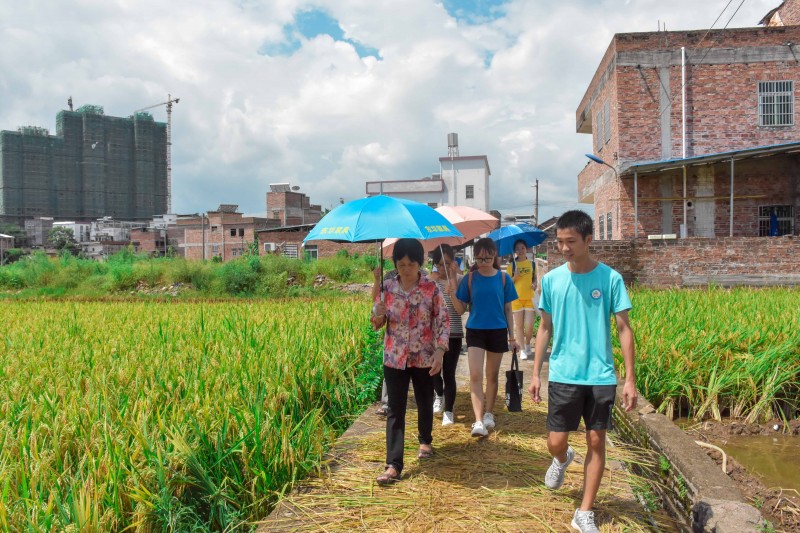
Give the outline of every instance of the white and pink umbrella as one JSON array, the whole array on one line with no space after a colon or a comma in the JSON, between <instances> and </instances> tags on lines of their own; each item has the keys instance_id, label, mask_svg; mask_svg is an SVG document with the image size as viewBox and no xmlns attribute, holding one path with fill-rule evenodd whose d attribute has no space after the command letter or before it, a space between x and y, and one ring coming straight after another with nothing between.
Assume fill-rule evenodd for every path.
<instances>
[{"instance_id":1,"label":"white and pink umbrella","mask_svg":"<svg viewBox=\"0 0 800 533\"><path fill-rule=\"evenodd\" d=\"M488 233L497 228L499 222L497 218L481 210L465 206L441 206L435 209L462 233L463 237L443 237L420 240L426 252L432 251L442 244L447 244L454 247L462 245L481 235ZM385 254L391 255L396 239L386 239L383 244L383 249Z\"/></svg>"}]
</instances>

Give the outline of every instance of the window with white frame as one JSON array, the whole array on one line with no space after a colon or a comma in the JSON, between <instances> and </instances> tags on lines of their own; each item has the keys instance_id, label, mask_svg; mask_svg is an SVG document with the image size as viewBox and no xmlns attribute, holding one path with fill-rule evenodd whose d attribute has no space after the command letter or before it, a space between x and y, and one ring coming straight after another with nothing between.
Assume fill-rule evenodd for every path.
<instances>
[{"instance_id":1,"label":"window with white frame","mask_svg":"<svg viewBox=\"0 0 800 533\"><path fill-rule=\"evenodd\" d=\"M759 126L794 126L794 81L763 81L758 83L758 114Z\"/></svg>"},{"instance_id":2,"label":"window with white frame","mask_svg":"<svg viewBox=\"0 0 800 533\"><path fill-rule=\"evenodd\" d=\"M474 185L466 185L465 198L468 199L474 199Z\"/></svg>"},{"instance_id":3,"label":"window with white frame","mask_svg":"<svg viewBox=\"0 0 800 533\"><path fill-rule=\"evenodd\" d=\"M242 255L242 249L240 248L233 248L232 251L232 255L233 257L237 257Z\"/></svg>"},{"instance_id":4,"label":"window with white frame","mask_svg":"<svg viewBox=\"0 0 800 533\"><path fill-rule=\"evenodd\" d=\"M613 213L609 212L606 217L606 230L607 240L612 240L612 214Z\"/></svg>"},{"instance_id":5,"label":"window with white frame","mask_svg":"<svg viewBox=\"0 0 800 533\"><path fill-rule=\"evenodd\" d=\"M794 235L794 211L792 205L771 205L769 206L759 206L759 236L771 236Z\"/></svg>"}]
</instances>

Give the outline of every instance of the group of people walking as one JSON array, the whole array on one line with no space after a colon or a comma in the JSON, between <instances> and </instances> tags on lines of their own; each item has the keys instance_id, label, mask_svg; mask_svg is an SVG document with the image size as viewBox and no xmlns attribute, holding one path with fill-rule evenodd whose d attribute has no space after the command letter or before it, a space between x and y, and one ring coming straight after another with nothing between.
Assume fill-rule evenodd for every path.
<instances>
[{"instance_id":1,"label":"group of people walking","mask_svg":"<svg viewBox=\"0 0 800 533\"><path fill-rule=\"evenodd\" d=\"M462 276L451 247L441 246L432 255L435 272L428 276L422 269L426 257L422 244L414 239L399 239L391 255L397 273L383 280L376 270L371 323L375 329L386 328L384 344L384 373L386 394L386 469L375 481L383 486L400 480L404 465L405 417L410 383L413 387L418 411L418 458L425 459L434 455L432 429L435 410L442 410L442 426L455 424L456 369L462 347L462 316L467 309L466 338L470 380L470 395L474 417L470 430L472 437L486 437L496 426L494 408L499 386L498 377L503 354L512 349L526 359L533 334L535 278L524 241L515 244L515 260L507 272L501 271L496 246L491 239L479 239L473 246L476 268ZM568 441L569 433L577 430L583 419L587 449L584 465L583 499L570 524L579 531L597 531L592 510L605 467L605 433L611 426L611 415L615 400L617 380L611 348L610 321L614 315L624 362L623 408L630 411L636 404L633 333L627 317L631 304L620 274L590 257L589 248L593 233L592 219L583 211L569 211L561 216L556 225L558 247L567 262L543 276L538 309L542 316L535 340L533 374L529 391L533 402L540 402L541 381L539 376L550 342L547 431L547 445L553 459L543 481L549 489L559 489L575 453Z\"/></svg>"}]
</instances>

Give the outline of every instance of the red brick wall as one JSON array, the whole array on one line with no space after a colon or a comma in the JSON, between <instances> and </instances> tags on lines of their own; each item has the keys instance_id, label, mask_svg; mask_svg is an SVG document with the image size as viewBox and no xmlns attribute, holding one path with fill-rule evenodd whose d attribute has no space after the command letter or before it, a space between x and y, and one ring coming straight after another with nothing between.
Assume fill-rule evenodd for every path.
<instances>
[{"instance_id":1,"label":"red brick wall","mask_svg":"<svg viewBox=\"0 0 800 533\"><path fill-rule=\"evenodd\" d=\"M634 66L615 65L614 59L631 52L673 52L687 45L689 60L687 71L687 157L797 141L800 137L800 119L791 127L758 127L758 81L795 80L795 92L800 91L800 62L765 61L752 54L752 61L720 65L703 64L705 49L721 50L748 47L786 47L786 41L800 43L800 26L713 31L636 33L616 35L597 70L578 110L578 124L584 111L593 120L605 101L611 101L612 139L597 153L594 140L601 125L592 123L593 149L599 157L619 169L622 164L663 160L659 69L650 65ZM776 163L771 159L737 164L735 195L763 196L761 199L736 200L734 208L735 235L758 235L758 205L795 204L795 217L800 217L797 186L798 166L796 161ZM592 162L578 176L579 200L592 202L595 212L595 221L612 213L613 239L632 238L635 230L633 181L625 178L621 189L614 181L613 171ZM663 209L671 209L672 232L677 233L683 220L682 201L669 204L639 201L639 236L662 232ZM669 66L669 95L673 99L669 119L670 124L669 157L680 158L682 154L681 66ZM706 195L704 191L697 192L698 172L713 176L713 196L729 195L729 174L724 164L702 170L690 169L687 196ZM664 194L657 180L640 180L639 198L679 197L683 195L682 175L680 170L666 173L673 182L671 194ZM713 225L716 236L728 235L730 215L727 200L716 200ZM796 9L797 2L792 2L791 9Z\"/></svg>"},{"instance_id":2,"label":"red brick wall","mask_svg":"<svg viewBox=\"0 0 800 533\"><path fill-rule=\"evenodd\" d=\"M687 157L796 141L800 136L800 126L782 127L758 127L758 81L794 80L800 83L800 64L770 62L726 65L691 65L687 67ZM618 155L621 160L634 162L661 160L661 133L658 97L659 83L656 68L620 67L617 71L619 90L619 140ZM670 67L670 95L674 98L671 113L671 157L678 158L682 156L681 93L681 67Z\"/></svg>"},{"instance_id":3,"label":"red brick wall","mask_svg":"<svg viewBox=\"0 0 800 533\"><path fill-rule=\"evenodd\" d=\"M739 285L800 285L800 273L797 266L800 262L800 237L785 237L759 238L738 237L713 239L679 239L672 241L650 241L644 240L593 242L590 247L593 257L619 271L627 284L635 283L645 286L660 288L714 284L726 286ZM548 258L548 268L552 269L564 263L564 259L553 241L546 244Z\"/></svg>"},{"instance_id":4,"label":"red brick wall","mask_svg":"<svg viewBox=\"0 0 800 533\"><path fill-rule=\"evenodd\" d=\"M796 0L786 0L778 11L779 14L784 25L800 25L800 3Z\"/></svg>"},{"instance_id":5,"label":"red brick wall","mask_svg":"<svg viewBox=\"0 0 800 533\"><path fill-rule=\"evenodd\" d=\"M797 177L800 166L800 158L791 155L739 161L734 165L734 236L746 236L757 237L759 233L759 207L773 205L794 205L795 235L800 231L800 181ZM661 173L638 176L638 208L639 238L652 234L679 233L683 218L683 174L681 168ZM709 196L708 192L698 190L698 177L701 173L713 175L713 191L709 194L719 198L715 200L699 200L714 202L713 230L716 237L728 236L730 229L730 162L725 162L704 167L691 166L687 168L687 197L695 202L695 209L687 211L687 224L690 237L702 234L701 221L696 220L699 204L696 196ZM633 179L626 177L623 181L621 234L615 233L616 238L632 238L634 234ZM671 228L663 228L662 223L663 209L670 210ZM661 188L661 175L670 180L670 192L665 195ZM658 198L675 198L675 200L652 200ZM596 208L596 214L602 212Z\"/></svg>"},{"instance_id":6,"label":"red brick wall","mask_svg":"<svg viewBox=\"0 0 800 533\"><path fill-rule=\"evenodd\" d=\"M328 241L314 241L308 244L317 246L319 258L335 256L338 251L344 249L350 253L369 254L376 255L376 245L373 243L339 243ZM283 232L272 231L268 232L259 232L258 237L261 248L260 253L265 253L263 250L263 243L270 242L281 244L281 243L294 244L298 246L298 250L308 232Z\"/></svg>"},{"instance_id":7,"label":"red brick wall","mask_svg":"<svg viewBox=\"0 0 800 533\"><path fill-rule=\"evenodd\" d=\"M321 205L310 204L310 200L304 193L294 192L270 192L267 193L267 218L276 218L281 220L282 225L289 226L318 222L321 218Z\"/></svg>"},{"instance_id":8,"label":"red brick wall","mask_svg":"<svg viewBox=\"0 0 800 533\"><path fill-rule=\"evenodd\" d=\"M778 27L738 28L720 30L706 30L630 33L618 34L614 36L616 52L631 51L663 50L679 48L683 46L690 48L696 48L698 44L702 47L727 48L734 47L775 45L782 46L789 40L800 45L800 27L796 26Z\"/></svg>"}]
</instances>

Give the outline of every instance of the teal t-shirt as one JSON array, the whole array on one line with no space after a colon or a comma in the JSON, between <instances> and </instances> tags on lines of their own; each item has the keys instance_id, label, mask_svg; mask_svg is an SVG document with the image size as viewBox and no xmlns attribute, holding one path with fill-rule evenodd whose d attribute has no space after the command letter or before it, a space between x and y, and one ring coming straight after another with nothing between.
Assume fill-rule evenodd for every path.
<instances>
[{"instance_id":1,"label":"teal t-shirt","mask_svg":"<svg viewBox=\"0 0 800 533\"><path fill-rule=\"evenodd\" d=\"M611 344L610 323L612 314L631 309L632 306L620 273L600 262L591 272L583 274L573 274L566 263L544 275L538 308L551 315L553 324L553 343L549 366L549 381L561 383L583 385L613 385L617 384Z\"/></svg>"}]
</instances>

